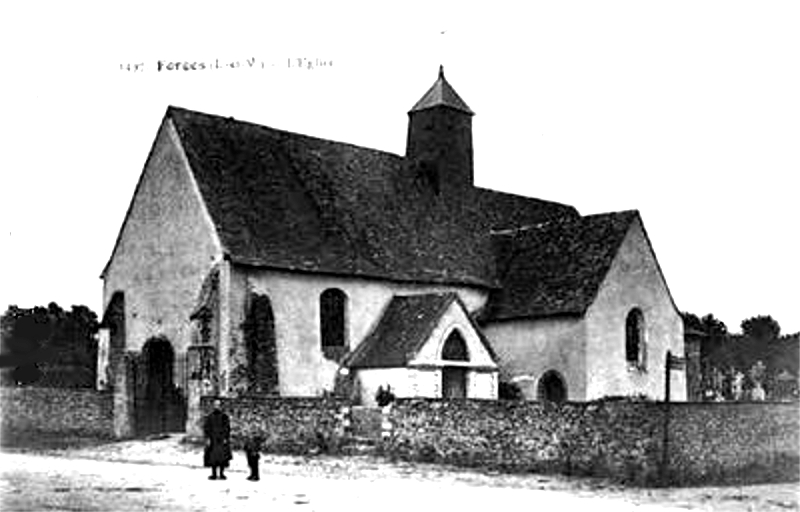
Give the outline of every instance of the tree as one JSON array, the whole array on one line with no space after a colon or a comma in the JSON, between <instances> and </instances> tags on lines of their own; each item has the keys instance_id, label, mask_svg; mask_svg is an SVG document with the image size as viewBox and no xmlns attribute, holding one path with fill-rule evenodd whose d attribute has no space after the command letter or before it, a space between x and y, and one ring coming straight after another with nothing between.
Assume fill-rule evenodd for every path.
<instances>
[{"instance_id":1,"label":"tree","mask_svg":"<svg viewBox=\"0 0 800 512\"><path fill-rule=\"evenodd\" d=\"M701 317L688 312L681 313L685 330L693 330L702 334L700 352L700 368L703 391L710 391L722 395L726 394L727 387L724 379L725 373L731 366L732 357L730 337L727 327L723 322L710 313Z\"/></svg>"},{"instance_id":2,"label":"tree","mask_svg":"<svg viewBox=\"0 0 800 512\"><path fill-rule=\"evenodd\" d=\"M720 339L723 339L727 337L729 333L727 326L724 322L716 318L713 314L710 313L701 318L701 321L706 333L710 336Z\"/></svg>"},{"instance_id":3,"label":"tree","mask_svg":"<svg viewBox=\"0 0 800 512\"><path fill-rule=\"evenodd\" d=\"M28 309L11 305L0 318L0 350L3 356L3 365L15 368L13 372L3 374L4 383L29 384L35 382L41 385L64 387L89 387L94 384L97 346L95 336L99 327L96 314L85 306L72 306L71 311L66 311L52 301L47 307L38 306Z\"/></svg>"},{"instance_id":4,"label":"tree","mask_svg":"<svg viewBox=\"0 0 800 512\"><path fill-rule=\"evenodd\" d=\"M12 372L3 372L2 377L3 383L30 384L39 380L41 376L40 365L50 357L50 352L45 345L52 334L52 327L47 309L42 307L27 309L20 308L12 304L0 319L0 330L2 337L0 344L3 366L13 368Z\"/></svg>"},{"instance_id":5,"label":"tree","mask_svg":"<svg viewBox=\"0 0 800 512\"><path fill-rule=\"evenodd\" d=\"M681 312L681 316L683 321L685 331L686 330L690 330L702 332L705 332L705 328L700 318L696 315L692 313L688 312Z\"/></svg>"},{"instance_id":6,"label":"tree","mask_svg":"<svg viewBox=\"0 0 800 512\"><path fill-rule=\"evenodd\" d=\"M779 323L769 315L765 315L749 318L741 322L742 334L730 334L724 323L709 313L701 318L694 314L683 312L684 329L698 331L704 335L701 347L701 368L704 389L730 396L730 384L738 372L746 375L745 388L750 389L758 382L764 386L769 394L774 389L775 379L782 371L797 377L800 358L800 336L781 336Z\"/></svg>"},{"instance_id":7,"label":"tree","mask_svg":"<svg viewBox=\"0 0 800 512\"><path fill-rule=\"evenodd\" d=\"M746 337L753 338L760 341L769 341L779 339L781 329L779 323L769 315L762 315L749 318L741 322L741 328L742 332Z\"/></svg>"}]
</instances>

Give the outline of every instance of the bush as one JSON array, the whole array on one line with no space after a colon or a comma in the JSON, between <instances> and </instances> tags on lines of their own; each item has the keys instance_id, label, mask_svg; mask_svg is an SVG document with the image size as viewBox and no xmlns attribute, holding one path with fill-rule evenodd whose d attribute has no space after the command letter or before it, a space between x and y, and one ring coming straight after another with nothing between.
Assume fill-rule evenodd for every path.
<instances>
[{"instance_id":1,"label":"bush","mask_svg":"<svg viewBox=\"0 0 800 512\"><path fill-rule=\"evenodd\" d=\"M523 394L518 384L510 382L500 382L498 392L499 399L504 400L523 400Z\"/></svg>"},{"instance_id":2,"label":"bush","mask_svg":"<svg viewBox=\"0 0 800 512\"><path fill-rule=\"evenodd\" d=\"M384 388L380 385L375 396L378 407L384 407L395 401L395 396L391 389L390 385Z\"/></svg>"}]
</instances>

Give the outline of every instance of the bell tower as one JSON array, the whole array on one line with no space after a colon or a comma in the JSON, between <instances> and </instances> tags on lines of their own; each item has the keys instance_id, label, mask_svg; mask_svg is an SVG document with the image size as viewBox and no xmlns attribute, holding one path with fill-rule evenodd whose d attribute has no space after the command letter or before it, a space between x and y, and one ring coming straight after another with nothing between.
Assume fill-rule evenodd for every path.
<instances>
[{"instance_id":1,"label":"bell tower","mask_svg":"<svg viewBox=\"0 0 800 512\"><path fill-rule=\"evenodd\" d=\"M474 114L445 79L443 69L440 65L438 78L433 85L408 113L409 117L406 157L409 172L413 173L413 178L428 187L435 194L446 198L456 197L473 186L473 171L472 118Z\"/></svg>"}]
</instances>

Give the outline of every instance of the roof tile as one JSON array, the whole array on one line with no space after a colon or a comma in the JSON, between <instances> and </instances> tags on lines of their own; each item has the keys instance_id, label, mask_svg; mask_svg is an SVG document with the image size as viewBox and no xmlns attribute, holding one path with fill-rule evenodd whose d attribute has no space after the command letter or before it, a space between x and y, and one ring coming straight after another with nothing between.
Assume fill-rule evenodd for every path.
<instances>
[{"instance_id":1,"label":"roof tile","mask_svg":"<svg viewBox=\"0 0 800 512\"><path fill-rule=\"evenodd\" d=\"M556 315L582 315L591 304L633 221L639 217L635 210L571 218L564 218L525 228L495 234L495 245L501 268L501 287L491 292L489 301L482 316L483 321L502 320L525 317L544 317Z\"/></svg>"},{"instance_id":2,"label":"roof tile","mask_svg":"<svg viewBox=\"0 0 800 512\"><path fill-rule=\"evenodd\" d=\"M490 229L539 222L565 215L577 215L573 207L475 188L456 201L445 201L409 177L403 157L373 149L301 135L241 121L170 107L167 114L177 131L200 190L226 252L235 263L276 268L408 281L485 286L498 286Z\"/></svg>"},{"instance_id":3,"label":"roof tile","mask_svg":"<svg viewBox=\"0 0 800 512\"><path fill-rule=\"evenodd\" d=\"M457 298L454 293L399 296L393 297L375 328L345 361L344 365L353 368L380 368L405 367L421 348L447 308Z\"/></svg>"},{"instance_id":4,"label":"roof tile","mask_svg":"<svg viewBox=\"0 0 800 512\"><path fill-rule=\"evenodd\" d=\"M460 97L444 77L443 67L440 66L438 79L416 104L412 107L411 112L418 111L439 106L443 106L453 108L469 114L474 114L464 101Z\"/></svg>"}]
</instances>

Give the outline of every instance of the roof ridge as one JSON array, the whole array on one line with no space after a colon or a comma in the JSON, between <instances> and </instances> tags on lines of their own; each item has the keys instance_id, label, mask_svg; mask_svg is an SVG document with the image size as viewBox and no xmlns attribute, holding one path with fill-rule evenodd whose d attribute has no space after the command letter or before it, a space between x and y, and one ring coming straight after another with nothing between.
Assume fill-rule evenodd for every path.
<instances>
[{"instance_id":1,"label":"roof ridge","mask_svg":"<svg viewBox=\"0 0 800 512\"><path fill-rule=\"evenodd\" d=\"M473 189L478 193L488 193L501 196L523 200L539 202L546 204L559 205L567 207L571 207L571 205L557 201L550 200L546 199L518 194L511 192L494 189L491 189L478 186L473 186Z\"/></svg>"},{"instance_id":2,"label":"roof ridge","mask_svg":"<svg viewBox=\"0 0 800 512\"><path fill-rule=\"evenodd\" d=\"M173 112L178 112L187 115L201 116L225 122L230 122L242 125L247 125L255 128L306 139L327 144L341 145L377 153L397 158L403 160L403 156L393 152L343 141L324 138L320 136L306 134L275 127L251 121L236 118L232 116L226 116L170 105L167 108L167 117Z\"/></svg>"},{"instance_id":3,"label":"roof ridge","mask_svg":"<svg viewBox=\"0 0 800 512\"><path fill-rule=\"evenodd\" d=\"M586 220L595 220L604 217L620 216L635 214L639 213L637 209L624 210L585 215L577 217L562 217L553 219L549 219L538 223L525 225L516 227L489 231L492 236L505 235L512 235L534 230L566 225L572 223L577 223Z\"/></svg>"}]
</instances>

